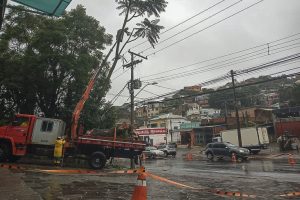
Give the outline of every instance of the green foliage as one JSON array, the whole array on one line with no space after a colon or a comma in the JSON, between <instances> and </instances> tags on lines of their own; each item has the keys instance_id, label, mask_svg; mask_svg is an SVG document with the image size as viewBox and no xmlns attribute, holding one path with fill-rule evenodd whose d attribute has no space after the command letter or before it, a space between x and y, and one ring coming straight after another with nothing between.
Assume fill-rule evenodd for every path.
<instances>
[{"instance_id":1,"label":"green foliage","mask_svg":"<svg viewBox=\"0 0 300 200\"><path fill-rule=\"evenodd\" d=\"M167 1L165 0L114 0L118 4L117 9L121 11L119 14L124 17L123 22L121 28L117 32L116 36L116 40L110 51L115 51L110 68L106 79L110 80L112 74L120 58L125 47L130 43L140 38L147 38L152 47L158 42L160 32L163 28L163 26L158 25L160 13L165 12L165 8L167 7ZM131 23L136 21L136 19L140 17L144 17L145 15L148 17L139 23L133 24ZM158 19L151 20L147 18L154 16ZM104 60L108 60L109 53ZM128 28L132 26L134 28Z\"/></svg>"},{"instance_id":2,"label":"green foliage","mask_svg":"<svg viewBox=\"0 0 300 200\"><path fill-rule=\"evenodd\" d=\"M16 10L10 10L6 17L4 27L0 39L0 68L1 72L0 79L0 103L1 117L8 117L12 112L16 112L32 114L40 111L44 112L47 117L56 117L64 119L69 123L71 122L71 115L76 104L80 98L90 78L92 72L102 61L104 46L111 44L112 36L105 33L105 29L101 26L97 20L87 15L85 9L81 6L78 7L65 14L62 18L58 19L35 15ZM105 66L99 77L99 84L96 85L91 96L91 100L87 102L84 118L80 119L86 124L91 124L99 128L101 127L100 121L95 118L95 113L100 113L105 106L107 106L103 98L110 87L109 82L105 81L105 75L108 69ZM114 122L113 113L109 120L109 124Z\"/></svg>"}]
</instances>

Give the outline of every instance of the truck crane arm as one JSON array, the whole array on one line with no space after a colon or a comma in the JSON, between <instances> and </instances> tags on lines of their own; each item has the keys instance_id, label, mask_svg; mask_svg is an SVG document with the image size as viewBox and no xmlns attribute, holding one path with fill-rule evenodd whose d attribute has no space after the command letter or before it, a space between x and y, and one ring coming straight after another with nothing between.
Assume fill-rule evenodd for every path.
<instances>
[{"instance_id":1,"label":"truck crane arm","mask_svg":"<svg viewBox=\"0 0 300 200\"><path fill-rule=\"evenodd\" d=\"M79 122L80 115L85 103L88 99L91 92L94 86L96 79L99 75L103 67L106 63L116 44L117 43L115 43L110 50L101 64L94 73L91 78L81 98L77 104L74 110L72 115L71 134L71 139L73 140L78 137L77 136L78 120Z\"/></svg>"}]
</instances>

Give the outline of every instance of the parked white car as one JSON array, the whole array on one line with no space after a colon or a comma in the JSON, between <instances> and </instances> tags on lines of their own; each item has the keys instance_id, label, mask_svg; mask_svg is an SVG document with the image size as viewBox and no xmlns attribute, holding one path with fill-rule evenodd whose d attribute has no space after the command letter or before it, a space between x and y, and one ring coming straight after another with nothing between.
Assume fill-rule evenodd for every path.
<instances>
[{"instance_id":1,"label":"parked white car","mask_svg":"<svg viewBox=\"0 0 300 200\"><path fill-rule=\"evenodd\" d=\"M146 147L145 150L144 152L143 150L143 153L146 157L154 159L154 158L158 157L162 157L164 156L164 152L160 150L159 151L156 147L148 146L150 147Z\"/></svg>"}]
</instances>

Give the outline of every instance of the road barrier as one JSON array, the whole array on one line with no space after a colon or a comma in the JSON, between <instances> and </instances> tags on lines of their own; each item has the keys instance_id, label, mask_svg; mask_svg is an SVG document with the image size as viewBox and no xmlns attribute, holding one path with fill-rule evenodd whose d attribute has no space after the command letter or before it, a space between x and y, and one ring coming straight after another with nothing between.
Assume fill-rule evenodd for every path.
<instances>
[{"instance_id":1,"label":"road barrier","mask_svg":"<svg viewBox=\"0 0 300 200\"><path fill-rule=\"evenodd\" d=\"M251 198L256 198L256 195L251 195L243 193L237 192L231 192L225 191L215 190L214 193L218 195L232 197L236 197Z\"/></svg>"},{"instance_id":2,"label":"road barrier","mask_svg":"<svg viewBox=\"0 0 300 200\"><path fill-rule=\"evenodd\" d=\"M288 193L279 195L279 196L284 197L291 197L300 196L300 192L290 192Z\"/></svg>"},{"instance_id":3,"label":"road barrier","mask_svg":"<svg viewBox=\"0 0 300 200\"><path fill-rule=\"evenodd\" d=\"M16 165L4 164L0 164L0 168L13 169L23 170L26 168Z\"/></svg>"}]
</instances>

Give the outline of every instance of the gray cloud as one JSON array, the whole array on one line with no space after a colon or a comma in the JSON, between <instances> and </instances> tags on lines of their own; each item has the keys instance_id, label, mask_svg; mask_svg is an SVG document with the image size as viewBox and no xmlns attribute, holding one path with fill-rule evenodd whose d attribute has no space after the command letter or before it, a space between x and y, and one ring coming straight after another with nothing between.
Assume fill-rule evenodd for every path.
<instances>
[{"instance_id":1,"label":"gray cloud","mask_svg":"<svg viewBox=\"0 0 300 200\"><path fill-rule=\"evenodd\" d=\"M204 60L268 42L296 33L300 32L300 26L298 25L300 20L300 0L266 0L250 9L232 18L202 32L153 56L150 56L148 60L137 66L135 74L136 78L145 76L193 63L199 61ZM73 0L68 9L74 8L77 4L81 4L85 6L87 10L87 14L96 18L106 29L108 33L115 34L121 23L121 18L118 13L115 2L111 0ZM166 13L162 14L161 19L161 24L168 28L180 22L217 2L216 0L170 0ZM231 69L243 68L259 64L297 52L300 48L295 49L272 56L268 56L254 61L248 62L218 70L197 74L193 76L180 78L163 82L158 81L160 86L178 89L182 88L187 85L193 85L226 73ZM179 36L161 45L163 47L194 32L204 28L209 25L259 0L244 0L230 10L229 10L199 25ZM173 34L186 28L190 25L239 0L226 0L223 4L194 19L175 30L161 36L161 40ZM124 85L129 80L130 76L128 72L124 72L124 75L113 81L111 93L116 94ZM148 86L145 90L158 94L171 91L154 86ZM128 98L122 97L115 103L119 105L123 104ZM138 97L148 97L153 95L145 92L141 92ZM204 66L204 64L187 68L184 70L198 69ZM149 46L147 44L133 50L139 51ZM285 66L272 71L280 71L290 66ZM120 70L115 73L115 76L124 71ZM128 91L125 90L123 95L128 95ZM152 50L144 53L146 54L152 52ZM160 50L160 45L155 48ZM113 96L107 96L108 100ZM270 73L270 71L260 73ZM185 72L183 70L177 72Z\"/></svg>"}]
</instances>

